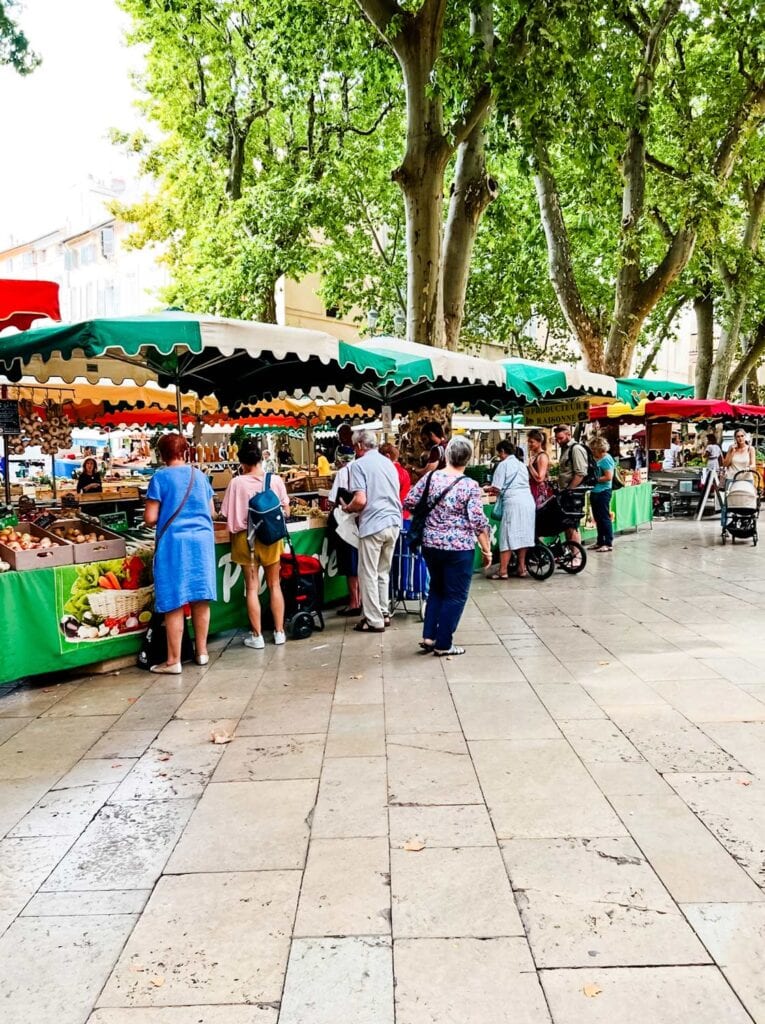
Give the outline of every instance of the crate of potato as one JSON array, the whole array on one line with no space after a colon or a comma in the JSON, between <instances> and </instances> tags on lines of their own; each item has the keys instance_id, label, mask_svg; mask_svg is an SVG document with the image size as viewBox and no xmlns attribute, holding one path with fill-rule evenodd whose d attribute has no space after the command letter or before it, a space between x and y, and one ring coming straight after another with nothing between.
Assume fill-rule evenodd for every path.
<instances>
[{"instance_id":1,"label":"crate of potato","mask_svg":"<svg viewBox=\"0 0 765 1024\"><path fill-rule=\"evenodd\" d=\"M126 544L123 536L99 524L85 521L81 519L62 519L54 522L44 532L53 539L71 546L73 554L73 563L78 564L96 561L103 561L115 558L124 558L126 554Z\"/></svg>"},{"instance_id":2,"label":"crate of potato","mask_svg":"<svg viewBox=\"0 0 765 1024\"><path fill-rule=\"evenodd\" d=\"M0 560L7 562L14 569L18 571L47 568L73 564L73 548L58 538L52 537L45 531L28 522L21 522L15 526L10 526L0 529Z\"/></svg>"}]
</instances>

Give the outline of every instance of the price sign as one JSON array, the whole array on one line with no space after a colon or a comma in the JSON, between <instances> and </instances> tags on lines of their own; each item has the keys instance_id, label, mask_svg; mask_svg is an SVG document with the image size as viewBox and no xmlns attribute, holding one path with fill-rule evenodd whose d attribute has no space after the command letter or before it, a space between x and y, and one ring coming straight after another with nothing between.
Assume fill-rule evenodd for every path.
<instances>
[{"instance_id":1,"label":"price sign","mask_svg":"<svg viewBox=\"0 0 765 1024\"><path fill-rule=\"evenodd\" d=\"M16 435L20 433L20 426L19 407L18 400L0 399L0 435Z\"/></svg>"}]
</instances>

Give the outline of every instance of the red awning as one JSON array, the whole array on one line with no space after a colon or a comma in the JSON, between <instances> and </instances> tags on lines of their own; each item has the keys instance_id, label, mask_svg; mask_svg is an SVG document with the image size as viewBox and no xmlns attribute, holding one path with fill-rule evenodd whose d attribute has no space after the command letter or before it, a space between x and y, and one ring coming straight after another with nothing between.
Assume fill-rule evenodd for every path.
<instances>
[{"instance_id":1,"label":"red awning","mask_svg":"<svg viewBox=\"0 0 765 1024\"><path fill-rule=\"evenodd\" d=\"M8 327L15 327L22 331L28 329L35 320L46 318L61 321L59 302L59 285L55 282L0 279L0 331Z\"/></svg>"},{"instance_id":2,"label":"red awning","mask_svg":"<svg viewBox=\"0 0 765 1024\"><path fill-rule=\"evenodd\" d=\"M646 402L646 418L652 419L656 418L686 420L713 420L717 419L728 420L741 420L765 418L765 407L759 406L736 404L721 400L679 399L669 399Z\"/></svg>"}]
</instances>

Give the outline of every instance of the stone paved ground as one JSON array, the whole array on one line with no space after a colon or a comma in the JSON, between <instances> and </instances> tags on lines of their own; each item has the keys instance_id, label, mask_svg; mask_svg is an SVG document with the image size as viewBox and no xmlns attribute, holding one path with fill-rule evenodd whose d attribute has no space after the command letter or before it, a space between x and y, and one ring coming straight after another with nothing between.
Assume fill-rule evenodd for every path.
<instances>
[{"instance_id":1,"label":"stone paved ground","mask_svg":"<svg viewBox=\"0 0 765 1024\"><path fill-rule=\"evenodd\" d=\"M414 654L418 623L398 617L383 640L352 634L336 618L325 635L260 654L221 639L210 667L159 679L134 671L18 691L0 700L0 1006L3 1024L503 1024L707 1024L765 1022L765 682L763 555L749 545L721 548L715 525L669 523L620 541L613 557L594 555L585 575L546 582L475 583L460 635L469 655L445 661ZM209 741L215 730L236 734L228 746Z\"/></svg>"}]
</instances>

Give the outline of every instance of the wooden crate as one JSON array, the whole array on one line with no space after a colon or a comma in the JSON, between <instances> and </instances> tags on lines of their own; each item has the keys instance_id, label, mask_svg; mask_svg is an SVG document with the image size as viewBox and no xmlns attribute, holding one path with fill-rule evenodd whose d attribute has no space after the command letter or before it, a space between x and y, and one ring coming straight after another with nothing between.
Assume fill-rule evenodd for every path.
<instances>
[{"instance_id":1,"label":"wooden crate","mask_svg":"<svg viewBox=\"0 0 765 1024\"><path fill-rule=\"evenodd\" d=\"M103 526L78 519L69 519L56 520L44 533L59 543L65 543L72 549L73 553L72 561L76 564L120 558L126 558L126 543L123 536ZM95 532L103 535L106 539L101 541L78 543L68 540L63 540L51 531L57 528L71 529L76 528L85 533Z\"/></svg>"},{"instance_id":2,"label":"wooden crate","mask_svg":"<svg viewBox=\"0 0 765 1024\"><path fill-rule=\"evenodd\" d=\"M16 551L0 543L0 559L9 563L14 570L21 571L48 568L65 565L71 565L73 561L72 545L65 544L61 539L53 537L54 545L50 548L42 550ZM20 522L15 529L21 533L27 533L36 537L51 537L47 532L28 522Z\"/></svg>"}]
</instances>

